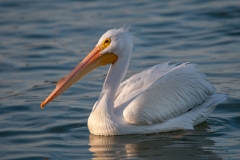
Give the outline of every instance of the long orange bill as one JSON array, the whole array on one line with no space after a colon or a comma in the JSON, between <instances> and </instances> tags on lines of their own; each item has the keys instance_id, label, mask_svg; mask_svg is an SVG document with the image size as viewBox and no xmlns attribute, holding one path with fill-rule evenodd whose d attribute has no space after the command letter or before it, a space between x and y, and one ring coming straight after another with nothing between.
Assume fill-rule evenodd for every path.
<instances>
[{"instance_id":1,"label":"long orange bill","mask_svg":"<svg viewBox=\"0 0 240 160\"><path fill-rule=\"evenodd\" d=\"M56 87L48 97L41 103L40 107L43 108L44 108L45 105L57 97L65 91L71 86L88 73L97 67L112 63L116 62L118 58L117 55L113 54L114 53L101 54L101 50L99 46L96 46L73 70L65 77L61 78L57 84Z\"/></svg>"}]
</instances>

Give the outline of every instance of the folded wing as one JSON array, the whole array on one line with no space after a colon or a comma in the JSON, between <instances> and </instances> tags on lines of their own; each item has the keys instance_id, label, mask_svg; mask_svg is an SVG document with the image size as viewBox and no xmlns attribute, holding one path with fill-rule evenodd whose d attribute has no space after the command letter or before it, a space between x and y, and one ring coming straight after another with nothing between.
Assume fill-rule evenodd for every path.
<instances>
[{"instance_id":1,"label":"folded wing","mask_svg":"<svg viewBox=\"0 0 240 160\"><path fill-rule=\"evenodd\" d=\"M138 95L140 94L150 86L167 73L171 70L177 66L175 65L169 65L169 63L167 62L165 63L156 65L149 68L133 76L121 83L116 94L114 104L115 102L115 107L121 106L123 104L133 99Z\"/></svg>"},{"instance_id":2,"label":"folded wing","mask_svg":"<svg viewBox=\"0 0 240 160\"><path fill-rule=\"evenodd\" d=\"M131 84L127 82L122 84L116 99L118 103L121 102L127 101L127 95L129 99L129 104L125 108L123 112L123 116L128 123L137 125L150 124L161 123L184 113L201 104L205 101L212 95L215 93L215 88L205 79L205 75L200 72L195 68L193 64L184 63L178 66L171 65L171 66L166 63L161 65L159 69L161 74L156 73L157 69L153 72L148 74L143 72L138 75L140 79L134 83ZM150 80L151 84L145 84ZM123 92L128 87L128 91ZM151 81L151 76L155 77L155 80L153 77ZM133 85L131 89L131 85Z\"/></svg>"}]
</instances>

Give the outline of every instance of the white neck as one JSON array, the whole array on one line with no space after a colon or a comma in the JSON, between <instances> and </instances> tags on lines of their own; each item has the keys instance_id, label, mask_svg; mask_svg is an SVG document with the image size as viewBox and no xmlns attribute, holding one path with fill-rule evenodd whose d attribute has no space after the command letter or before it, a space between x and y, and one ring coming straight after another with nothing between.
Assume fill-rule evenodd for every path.
<instances>
[{"instance_id":1,"label":"white neck","mask_svg":"<svg viewBox=\"0 0 240 160\"><path fill-rule=\"evenodd\" d=\"M96 105L94 109L93 110L97 109L103 110L103 107L109 111L114 109L114 100L117 90L125 75L127 71L129 64L130 58L126 59L128 60L121 58L123 59L118 59L115 63L111 65L107 75L105 81L103 85L102 91L99 97L98 104L100 105Z\"/></svg>"},{"instance_id":2,"label":"white neck","mask_svg":"<svg viewBox=\"0 0 240 160\"><path fill-rule=\"evenodd\" d=\"M111 65L104 83L102 91L99 97L99 99L96 103L88 120L88 127L91 133L97 131L110 130L114 128L115 124L119 123L117 122L119 121L114 113L114 100L117 90L125 75L127 71L129 65L131 54L132 53L130 53L126 55L130 55L128 57L124 57L118 58L118 59L115 63Z\"/></svg>"}]
</instances>

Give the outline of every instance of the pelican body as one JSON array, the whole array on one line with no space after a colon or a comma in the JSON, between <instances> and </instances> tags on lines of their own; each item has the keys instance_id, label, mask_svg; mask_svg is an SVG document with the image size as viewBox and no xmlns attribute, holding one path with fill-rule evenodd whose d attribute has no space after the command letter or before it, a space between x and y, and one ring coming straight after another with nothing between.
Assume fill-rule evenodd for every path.
<instances>
[{"instance_id":1,"label":"pelican body","mask_svg":"<svg viewBox=\"0 0 240 160\"><path fill-rule=\"evenodd\" d=\"M133 45L131 38L132 34L126 29L121 28L108 30L99 40L95 47L67 76L60 79L56 87L48 97L41 104L41 109L49 102L58 96L66 90L72 85L92 70L102 65L111 64L98 100L95 104L88 119L88 127L91 134L98 135L115 135L138 134L144 134L164 132L185 129L192 130L194 126L206 120L218 104L226 100L226 95L217 93L215 87L206 79L205 75L195 68L195 65L186 63L180 65L165 63L156 65L142 72L137 74L122 82L129 66Z\"/></svg>"}]
</instances>

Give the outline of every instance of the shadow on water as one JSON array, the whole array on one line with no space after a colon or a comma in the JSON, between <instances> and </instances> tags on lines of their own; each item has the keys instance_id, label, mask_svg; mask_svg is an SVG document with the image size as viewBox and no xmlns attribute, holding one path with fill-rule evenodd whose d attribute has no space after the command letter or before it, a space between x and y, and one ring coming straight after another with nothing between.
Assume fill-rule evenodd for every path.
<instances>
[{"instance_id":1,"label":"shadow on water","mask_svg":"<svg viewBox=\"0 0 240 160\"><path fill-rule=\"evenodd\" d=\"M207 122L197 126L195 131L179 131L159 134L141 135L114 136L101 136L89 135L89 141L90 150L93 154L94 160L103 159L124 159L128 158L133 159L137 158L144 159L169 159L167 160L184 159L221 159L213 152L208 150L209 147L214 146L214 141L209 139L207 136L210 133L206 131L208 127Z\"/></svg>"}]
</instances>

